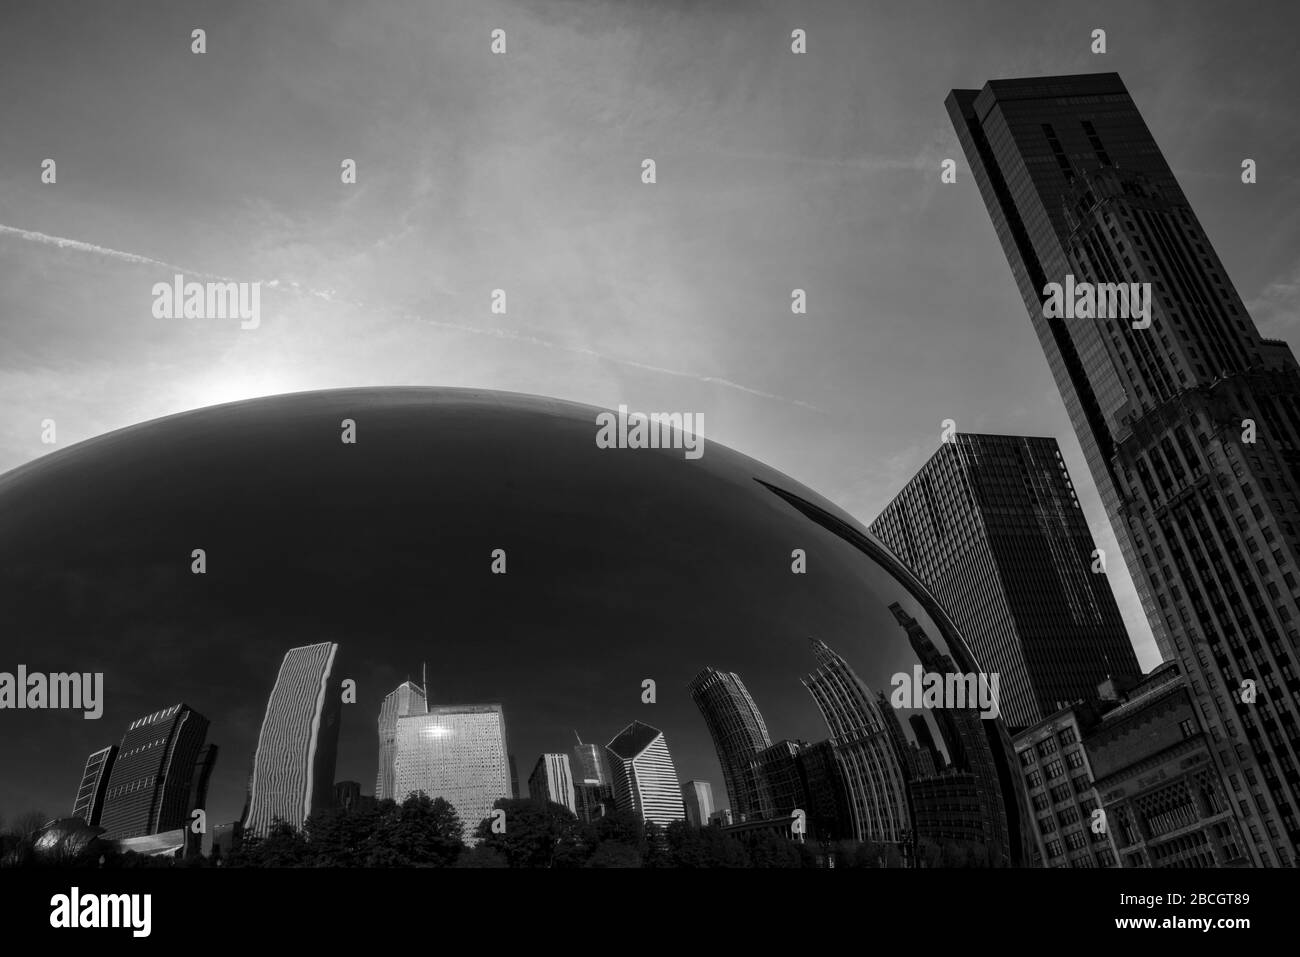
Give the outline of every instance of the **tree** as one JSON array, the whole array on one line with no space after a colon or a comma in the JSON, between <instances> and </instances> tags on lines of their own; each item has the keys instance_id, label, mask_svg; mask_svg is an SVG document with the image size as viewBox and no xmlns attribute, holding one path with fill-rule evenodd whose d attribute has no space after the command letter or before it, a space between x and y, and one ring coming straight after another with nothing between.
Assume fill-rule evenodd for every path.
<instances>
[{"instance_id":1,"label":"tree","mask_svg":"<svg viewBox=\"0 0 1300 957\"><path fill-rule=\"evenodd\" d=\"M602 841L597 847L586 866L596 868L626 867L630 868L641 867L642 854L636 847L619 841Z\"/></svg>"},{"instance_id":2,"label":"tree","mask_svg":"<svg viewBox=\"0 0 1300 957\"><path fill-rule=\"evenodd\" d=\"M585 846L576 816L565 807L554 802L543 802L530 799L502 799L494 803L494 809L505 811L505 829L503 833L494 833L491 818L484 819L478 826L476 834L482 845L502 853L510 867L579 867L586 858Z\"/></svg>"},{"instance_id":3,"label":"tree","mask_svg":"<svg viewBox=\"0 0 1300 957\"><path fill-rule=\"evenodd\" d=\"M311 853L304 835L287 822L277 818L273 822L267 834L263 837L246 836L239 851L232 853L225 863L226 867L249 867L276 868L309 866L312 862Z\"/></svg>"},{"instance_id":4,"label":"tree","mask_svg":"<svg viewBox=\"0 0 1300 957\"><path fill-rule=\"evenodd\" d=\"M743 839L750 859L751 866L757 868L798 868L804 865L803 858L794 842L787 838L770 830L760 830L751 833Z\"/></svg>"},{"instance_id":5,"label":"tree","mask_svg":"<svg viewBox=\"0 0 1300 957\"><path fill-rule=\"evenodd\" d=\"M686 868L743 868L749 865L748 853L742 843L724 832L720 827L695 828L685 821L674 821L665 830L665 837L673 865Z\"/></svg>"},{"instance_id":6,"label":"tree","mask_svg":"<svg viewBox=\"0 0 1300 957\"><path fill-rule=\"evenodd\" d=\"M408 796L400 806L383 807L370 843L365 866L423 866L446 867L455 863L465 846L462 823L454 807L442 797L432 799L422 791Z\"/></svg>"},{"instance_id":7,"label":"tree","mask_svg":"<svg viewBox=\"0 0 1300 957\"><path fill-rule=\"evenodd\" d=\"M491 847L481 845L464 850L454 866L464 868L505 868L509 867L508 861L503 853Z\"/></svg>"}]
</instances>

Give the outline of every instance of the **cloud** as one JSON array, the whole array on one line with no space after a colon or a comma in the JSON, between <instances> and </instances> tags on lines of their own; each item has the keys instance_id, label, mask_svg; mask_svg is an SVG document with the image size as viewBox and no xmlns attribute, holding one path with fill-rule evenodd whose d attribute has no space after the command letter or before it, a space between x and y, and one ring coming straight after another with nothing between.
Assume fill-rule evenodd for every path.
<instances>
[{"instance_id":1,"label":"cloud","mask_svg":"<svg viewBox=\"0 0 1300 957\"><path fill-rule=\"evenodd\" d=\"M388 308L341 297L333 290L316 289L292 280L275 278L264 282L268 289L306 296L372 313L378 310L398 315L403 319L474 335L491 337L565 352L644 371L687 379L806 409L821 414L825 412L812 404L750 387L724 378L676 370L610 355L585 347L568 345L507 329L495 329L435 320L413 313L398 313ZM86 242L0 224L0 234L47 246L101 256L129 264L162 267L170 271L209 280L228 282L235 281L228 277L202 272L151 258Z\"/></svg>"}]
</instances>

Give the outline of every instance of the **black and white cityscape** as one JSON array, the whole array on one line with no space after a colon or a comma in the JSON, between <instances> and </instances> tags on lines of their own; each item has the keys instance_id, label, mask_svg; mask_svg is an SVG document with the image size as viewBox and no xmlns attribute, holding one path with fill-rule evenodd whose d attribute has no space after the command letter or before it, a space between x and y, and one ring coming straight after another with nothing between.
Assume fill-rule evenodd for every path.
<instances>
[{"instance_id":1,"label":"black and white cityscape","mask_svg":"<svg viewBox=\"0 0 1300 957\"><path fill-rule=\"evenodd\" d=\"M0 114L0 868L45 872L298 868L1202 869L1295 868L1300 848L1300 371L1294 351L1300 185L1294 173L1294 9L1192 4L1202 16L1067 5L903 12L853 4L374 3L366 13L300 4L140 4L131 37L103 10L19 4L0 41L7 100ZM893 32L935 50L871 61ZM898 154L862 137L874 122L893 134ZM990 50L953 52L978 28Z\"/></svg>"}]
</instances>

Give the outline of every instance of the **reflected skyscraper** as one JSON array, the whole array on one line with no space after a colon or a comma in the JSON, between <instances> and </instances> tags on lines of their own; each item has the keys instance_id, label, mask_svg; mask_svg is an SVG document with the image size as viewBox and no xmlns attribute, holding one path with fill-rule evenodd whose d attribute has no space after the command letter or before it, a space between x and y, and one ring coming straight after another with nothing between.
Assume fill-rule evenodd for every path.
<instances>
[{"instance_id":1,"label":"reflected skyscraper","mask_svg":"<svg viewBox=\"0 0 1300 957\"><path fill-rule=\"evenodd\" d=\"M413 793L422 792L431 798L442 797L454 806L459 815L468 841L474 843L473 833L482 820L490 816L495 801L512 796L505 718L501 704L433 706L424 714L398 717L394 763L395 799L400 802Z\"/></svg>"},{"instance_id":2,"label":"reflected skyscraper","mask_svg":"<svg viewBox=\"0 0 1300 957\"><path fill-rule=\"evenodd\" d=\"M618 809L635 813L647 822L654 822L662 826L685 818L685 809L675 767L661 730L635 720L607 744L613 778L615 802Z\"/></svg>"},{"instance_id":3,"label":"reflected skyscraper","mask_svg":"<svg viewBox=\"0 0 1300 957\"><path fill-rule=\"evenodd\" d=\"M123 738L105 790L100 825L105 828L105 838L117 840L152 835L188 826L195 797L195 783L205 783L210 764L206 759L200 768L209 721L182 702L133 721Z\"/></svg>"},{"instance_id":4,"label":"reflected skyscraper","mask_svg":"<svg viewBox=\"0 0 1300 957\"><path fill-rule=\"evenodd\" d=\"M579 736L578 742L574 749L575 762L572 766L575 780L606 786L612 785L606 750L596 743L584 743Z\"/></svg>"},{"instance_id":5,"label":"reflected skyscraper","mask_svg":"<svg viewBox=\"0 0 1300 957\"><path fill-rule=\"evenodd\" d=\"M529 796L534 800L559 804L576 814L578 809L575 796L574 782L568 755L561 753L542 754L529 778Z\"/></svg>"},{"instance_id":6,"label":"reflected skyscraper","mask_svg":"<svg viewBox=\"0 0 1300 957\"><path fill-rule=\"evenodd\" d=\"M967 835L961 839L978 840L987 847L988 861L997 865L1009 852L1009 822L1002 803L990 800L1016 771L1005 764L1006 750L1011 740L1000 720L985 721L976 707L939 707L931 711L951 768L939 776L963 773L972 775L973 784L966 782L956 785L958 778L948 777L945 785L928 785L913 790L914 796L935 796L942 807L946 799L942 795L964 794L963 800L951 802L957 813L947 826L955 833ZM961 672L955 662L939 650L919 623L896 602L888 607L907 635L910 643L925 670L932 674L947 675ZM1000 768L987 738L990 733L1001 739L1004 764ZM970 800L982 802L976 814L970 811ZM892 709L891 722L900 727L897 709ZM978 831L980 838L970 837Z\"/></svg>"},{"instance_id":7,"label":"reflected skyscraper","mask_svg":"<svg viewBox=\"0 0 1300 957\"><path fill-rule=\"evenodd\" d=\"M990 81L982 90L952 90L945 104L1057 384L1163 658L1177 658L1190 682L1213 743L1213 759L1250 794L1237 805L1260 857L1271 864L1293 865L1300 840L1300 706L1300 552L1300 368L1286 343L1263 338L1138 109L1117 73ZM1096 318L1050 318L1044 306L1051 289L1073 283L1147 287L1151 311L1135 323L1109 309ZM1242 678L1280 676L1274 691L1243 710L1234 704Z\"/></svg>"},{"instance_id":8,"label":"reflected skyscraper","mask_svg":"<svg viewBox=\"0 0 1300 957\"><path fill-rule=\"evenodd\" d=\"M379 763L376 782L376 800L401 800L404 796L399 797L395 792L394 767L395 742L398 718L427 713L427 698L424 686L407 680L386 696L382 703L378 720L379 750Z\"/></svg>"},{"instance_id":9,"label":"reflected skyscraper","mask_svg":"<svg viewBox=\"0 0 1300 957\"><path fill-rule=\"evenodd\" d=\"M327 642L290 649L284 656L268 701L255 752L244 833L256 836L266 835L276 818L298 829L315 811L330 807L332 801L341 705L341 684L335 668L339 645Z\"/></svg>"},{"instance_id":10,"label":"reflected skyscraper","mask_svg":"<svg viewBox=\"0 0 1300 957\"><path fill-rule=\"evenodd\" d=\"M714 811L712 784L706 781L691 780L687 782L683 789L684 805L688 822L695 827L703 827L708 825L710 817Z\"/></svg>"},{"instance_id":11,"label":"reflected skyscraper","mask_svg":"<svg viewBox=\"0 0 1300 957\"><path fill-rule=\"evenodd\" d=\"M872 693L845 659L818 639L811 643L819 666L801 680L817 704L828 727L830 738L847 793L854 838L860 841L899 843L908 827L905 775L893 743Z\"/></svg>"},{"instance_id":12,"label":"reflected skyscraper","mask_svg":"<svg viewBox=\"0 0 1300 957\"><path fill-rule=\"evenodd\" d=\"M83 773L83 777L74 803L73 816L78 817L91 826L99 826L103 808L104 796L119 749L117 745L111 745L89 755Z\"/></svg>"},{"instance_id":13,"label":"reflected skyscraper","mask_svg":"<svg viewBox=\"0 0 1300 957\"><path fill-rule=\"evenodd\" d=\"M757 755L771 745L767 727L761 714L743 682L737 674L706 667L687 686L691 696L704 718L714 743L731 809L737 820L743 821L760 813L760 772L754 762Z\"/></svg>"}]
</instances>

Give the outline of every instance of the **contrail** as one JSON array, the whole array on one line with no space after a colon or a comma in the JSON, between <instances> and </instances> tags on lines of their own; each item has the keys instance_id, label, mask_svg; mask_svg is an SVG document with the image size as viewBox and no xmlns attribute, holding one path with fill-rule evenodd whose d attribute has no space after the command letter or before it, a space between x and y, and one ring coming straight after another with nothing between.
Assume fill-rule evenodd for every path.
<instances>
[{"instance_id":1,"label":"contrail","mask_svg":"<svg viewBox=\"0 0 1300 957\"><path fill-rule=\"evenodd\" d=\"M77 240L54 236L34 231L20 229L0 224L0 235L14 236L23 240L49 246L99 255L119 261L141 265L159 266L175 272L185 273L207 279L226 281L234 281L227 277L197 271L136 254L113 249Z\"/></svg>"},{"instance_id":2,"label":"contrail","mask_svg":"<svg viewBox=\"0 0 1300 957\"><path fill-rule=\"evenodd\" d=\"M626 367L686 379L730 389L757 397L780 402L823 414L824 410L806 402L755 389L727 379L681 371L608 355L589 348L564 344L507 329L493 329L430 319L419 314L401 313L401 318L456 331L534 345L584 356ZM161 267L171 272L224 282L236 281L229 277L195 270L148 257L81 241L0 224L0 236L12 236L28 242L102 256L131 264ZM282 290L364 310L379 309L395 315L394 310L340 297L331 291L319 290L295 282L273 279L265 282L268 288Z\"/></svg>"}]
</instances>

